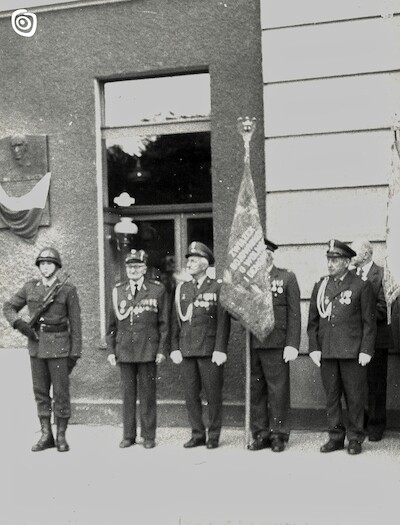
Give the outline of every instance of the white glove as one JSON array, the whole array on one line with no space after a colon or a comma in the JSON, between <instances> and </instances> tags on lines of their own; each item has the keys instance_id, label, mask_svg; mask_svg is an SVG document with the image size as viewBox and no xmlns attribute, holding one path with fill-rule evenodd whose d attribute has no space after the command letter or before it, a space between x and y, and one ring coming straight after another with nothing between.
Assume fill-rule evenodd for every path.
<instances>
[{"instance_id":1,"label":"white glove","mask_svg":"<svg viewBox=\"0 0 400 525\"><path fill-rule=\"evenodd\" d=\"M283 360L284 360L286 364L287 362L295 360L298 356L298 350L294 347L290 346L286 346L284 349L283 354Z\"/></svg>"},{"instance_id":2,"label":"white glove","mask_svg":"<svg viewBox=\"0 0 400 525\"><path fill-rule=\"evenodd\" d=\"M181 351L177 350L171 352L170 357L173 362L173 363L177 365L181 363L183 359Z\"/></svg>"},{"instance_id":3,"label":"white glove","mask_svg":"<svg viewBox=\"0 0 400 525\"><path fill-rule=\"evenodd\" d=\"M159 365L165 360L165 356L163 354L159 353L156 356L155 362L158 366Z\"/></svg>"},{"instance_id":4,"label":"white glove","mask_svg":"<svg viewBox=\"0 0 400 525\"><path fill-rule=\"evenodd\" d=\"M223 364L227 361L227 357L226 353L218 351L214 351L212 355L212 359L211 361L219 366Z\"/></svg>"},{"instance_id":5,"label":"white glove","mask_svg":"<svg viewBox=\"0 0 400 525\"><path fill-rule=\"evenodd\" d=\"M371 356L368 354L361 352L360 352L359 356L358 361L361 366L366 366L371 360Z\"/></svg>"},{"instance_id":6,"label":"white glove","mask_svg":"<svg viewBox=\"0 0 400 525\"><path fill-rule=\"evenodd\" d=\"M320 351L314 351L309 354L309 355L313 362L319 367L321 366L321 358L322 352Z\"/></svg>"},{"instance_id":7,"label":"white glove","mask_svg":"<svg viewBox=\"0 0 400 525\"><path fill-rule=\"evenodd\" d=\"M107 360L112 366L116 366L116 358L115 354L109 354L107 358Z\"/></svg>"}]
</instances>

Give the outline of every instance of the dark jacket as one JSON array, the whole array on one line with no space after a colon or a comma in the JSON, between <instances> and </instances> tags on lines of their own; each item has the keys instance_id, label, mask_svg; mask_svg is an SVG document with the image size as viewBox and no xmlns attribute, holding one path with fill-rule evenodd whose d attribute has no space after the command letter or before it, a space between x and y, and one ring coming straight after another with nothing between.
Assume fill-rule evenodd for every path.
<instances>
[{"instance_id":1,"label":"dark jacket","mask_svg":"<svg viewBox=\"0 0 400 525\"><path fill-rule=\"evenodd\" d=\"M316 351L322 351L322 358L350 359L356 359L361 352L373 356L376 333L375 299L372 286L369 281L364 281L349 271L338 286L334 285L332 278L329 278L323 302L325 308L332 302L331 315L325 318L321 317L317 305L317 294L325 278L315 284L310 301L309 316L308 322L309 352Z\"/></svg>"},{"instance_id":2,"label":"dark jacket","mask_svg":"<svg viewBox=\"0 0 400 525\"><path fill-rule=\"evenodd\" d=\"M220 284L217 280L206 277L200 288L195 290L193 282L185 282L178 286L175 298L175 303L172 309L172 339L171 350L181 350L183 357L192 357L211 356L214 350L226 353L230 330L230 317L219 303ZM178 312L179 308L183 318L190 317L186 320L182 320ZM191 315L187 315L191 311Z\"/></svg>"},{"instance_id":3,"label":"dark jacket","mask_svg":"<svg viewBox=\"0 0 400 525\"><path fill-rule=\"evenodd\" d=\"M116 285L113 290L112 304L109 313L109 321L106 336L108 352L116 354L118 362L150 362L155 360L157 354L167 355L169 344L169 312L167 296L164 285L156 280L145 279L135 298L132 297L129 280Z\"/></svg>"},{"instance_id":4,"label":"dark jacket","mask_svg":"<svg viewBox=\"0 0 400 525\"><path fill-rule=\"evenodd\" d=\"M387 324L387 305L385 299L383 285L382 283L384 274L384 269L376 264L373 263L367 275L367 279L371 282L376 302L377 335L375 345L375 349L384 348L392 348L393 344L392 331L390 325Z\"/></svg>"},{"instance_id":5,"label":"dark jacket","mask_svg":"<svg viewBox=\"0 0 400 525\"><path fill-rule=\"evenodd\" d=\"M67 282L60 291L54 301L42 316L39 322L46 325L67 326L64 330L56 332L46 332L38 331L39 339L38 343L28 338L28 345L29 355L41 358L54 358L71 356L80 357L82 344L80 304L75 286ZM28 282L8 301L4 304L3 311L6 318L11 325L19 318L18 313L26 304L30 315L32 317L41 304L47 292L41 280L36 279Z\"/></svg>"},{"instance_id":6,"label":"dark jacket","mask_svg":"<svg viewBox=\"0 0 400 525\"><path fill-rule=\"evenodd\" d=\"M300 292L296 277L293 272L273 266L270 273L271 290L272 292L274 317L275 321L273 330L264 342L252 337L252 348L283 348L286 346L292 346L298 349L300 345L301 329L300 296Z\"/></svg>"}]
</instances>

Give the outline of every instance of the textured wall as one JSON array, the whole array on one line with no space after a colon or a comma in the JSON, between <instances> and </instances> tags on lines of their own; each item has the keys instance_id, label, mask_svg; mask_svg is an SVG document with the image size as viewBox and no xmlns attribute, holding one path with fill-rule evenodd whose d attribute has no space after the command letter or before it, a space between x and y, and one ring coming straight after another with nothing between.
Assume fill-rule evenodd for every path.
<instances>
[{"instance_id":1,"label":"textured wall","mask_svg":"<svg viewBox=\"0 0 400 525\"><path fill-rule=\"evenodd\" d=\"M261 44L258 0L168 0L134 0L129 2L38 12L38 29L32 38L24 38L13 32L9 18L0 18L0 63L2 73L0 83L2 137L17 132L48 135L51 174L51 227L41 229L35 246L28 245L5 230L0 231L0 297L6 298L29 277L35 275L34 258L41 247L51 243L58 247L80 293L83 315L84 357L71 378L74 398L105 399L119 397L118 373L107 366L104 351L100 351L99 270L96 165L95 80L179 71L190 71L194 68L209 68L211 79L212 113L211 119L215 240L218 274L222 269L229 229L243 168L243 144L235 128L238 116L255 116L259 124L252 141L252 169L262 214L264 205L264 164ZM242 390L236 387L242 382L241 330L235 328L231 346L232 357L227 368L226 397L234 400L242 397ZM160 375L160 396L175 397L181 396L176 372L168 363ZM0 319L1 347L24 346L24 341Z\"/></svg>"}]
</instances>

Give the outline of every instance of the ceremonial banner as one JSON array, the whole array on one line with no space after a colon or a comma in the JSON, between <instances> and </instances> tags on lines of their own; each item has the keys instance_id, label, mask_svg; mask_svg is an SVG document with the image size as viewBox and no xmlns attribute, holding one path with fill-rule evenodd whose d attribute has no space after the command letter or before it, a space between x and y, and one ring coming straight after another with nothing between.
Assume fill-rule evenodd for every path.
<instances>
[{"instance_id":1,"label":"ceremonial banner","mask_svg":"<svg viewBox=\"0 0 400 525\"><path fill-rule=\"evenodd\" d=\"M19 197L10 197L4 190L0 183L0 218L10 229L15 234L23 238L27 241L33 243L36 238L43 213L48 197L50 182L50 173L47 173L34 187L33 189L26 194Z\"/></svg>"},{"instance_id":2,"label":"ceremonial banner","mask_svg":"<svg viewBox=\"0 0 400 525\"><path fill-rule=\"evenodd\" d=\"M392 145L392 166L389 183L386 234L387 255L385 261L385 267L383 284L388 311L388 321L390 324L391 318L392 305L400 293L400 144L395 133L395 139Z\"/></svg>"},{"instance_id":3,"label":"ceremonial banner","mask_svg":"<svg viewBox=\"0 0 400 525\"><path fill-rule=\"evenodd\" d=\"M227 311L260 340L264 341L274 327L274 319L271 289L266 264L264 237L259 215L254 187L250 169L249 144L251 136L254 130L254 123L244 121L243 126L244 132L242 133L245 143L244 173L240 187L229 239L227 258L220 298L221 303Z\"/></svg>"}]
</instances>

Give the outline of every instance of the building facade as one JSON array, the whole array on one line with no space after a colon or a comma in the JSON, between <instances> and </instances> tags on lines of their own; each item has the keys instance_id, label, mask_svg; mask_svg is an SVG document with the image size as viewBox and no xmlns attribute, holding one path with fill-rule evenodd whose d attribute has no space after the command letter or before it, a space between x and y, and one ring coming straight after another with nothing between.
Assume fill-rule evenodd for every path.
<instances>
[{"instance_id":1,"label":"building facade","mask_svg":"<svg viewBox=\"0 0 400 525\"><path fill-rule=\"evenodd\" d=\"M123 277L122 257L129 247L144 247L150 252L151 273L169 286L184 265L187 243L199 239L213 247L216 257L215 275L222 276L229 232L243 169L243 142L237 130L237 118L256 117L257 127L251 142L251 167L261 215L268 237L281 246L276 253L277 264L296 271L302 295L303 335L300 359L292 364L292 404L299 426L319 421L325 403L319 376L307 356L306 324L309 298L314 281L325 272L325 243L331 236L347 241L365 235L373 241L379 263L385 256L385 221L392 126L396 111L400 112L398 81L400 1L382 2L339 1L328 8L315 0L305 2L257 0L170 0L83 0L72 2L32 2L0 12L0 62L2 67L0 120L4 139L15 134L46 137L51 186L45 220L33 245L28 243L3 226L0 230L0 295L5 298L35 273L34 258L42 246L58 246L65 266L80 291L84 340L83 356L71 379L75 421L119 421L120 397L118 372L107 364L104 340L112 285ZM224 389L227 424L243 422L244 386L244 330L234 324ZM162 423L185 424L179 370L168 362L160 369L158 391ZM28 38L18 34L11 25L12 9L26 7L37 16L37 32ZM393 410L393 423L400 404L397 381L399 365L397 353L390 355L389 408ZM24 347L24 340L0 319L1 348Z\"/></svg>"}]
</instances>

